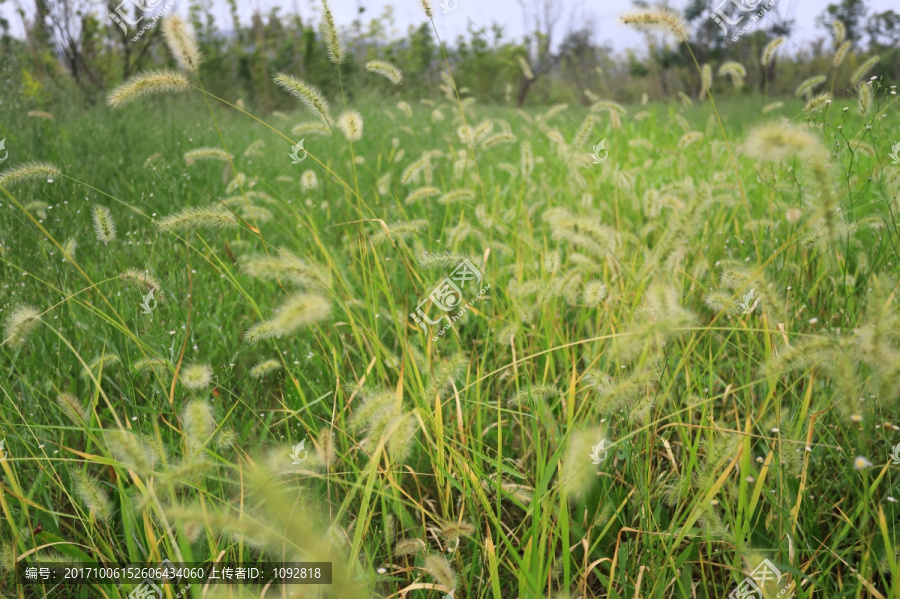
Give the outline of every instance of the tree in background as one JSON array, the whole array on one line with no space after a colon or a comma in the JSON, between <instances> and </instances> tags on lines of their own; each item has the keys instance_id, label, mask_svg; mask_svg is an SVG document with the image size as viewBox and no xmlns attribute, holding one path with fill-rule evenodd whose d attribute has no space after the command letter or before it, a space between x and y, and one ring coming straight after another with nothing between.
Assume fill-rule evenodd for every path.
<instances>
[{"instance_id":1,"label":"tree in background","mask_svg":"<svg viewBox=\"0 0 900 599\"><path fill-rule=\"evenodd\" d=\"M869 37L871 47L880 51L890 49L896 49L900 44L900 15L892 10L887 10L880 13L874 13L868 20L865 27L867 33Z\"/></svg>"},{"instance_id":2,"label":"tree in background","mask_svg":"<svg viewBox=\"0 0 900 599\"><path fill-rule=\"evenodd\" d=\"M781 4L768 11L766 18L738 43L731 43L708 15L721 0L689 0L683 14L690 28L689 44L671 43L654 33L647 33L646 44L617 54L594 39L598 28L577 7L566 15L561 0L519 0L527 35L521 40L508 39L501 25L473 26L454 41L438 40L430 22L409 26L405 34L397 29L391 5L364 23L363 0L357 2L358 16L342 32L349 52L338 72L328 60L318 32L318 2L284 15L283 9L257 10L241 23L238 0L224 0L231 16L224 23L213 20L215 0L189 0L182 2L204 58L200 73L205 89L232 102L241 99L264 110L289 108L294 102L284 94L274 93L271 77L280 70L302 77L330 96L351 98L358 92L411 99L434 96L447 60L459 85L480 102L501 103L510 100L519 104L587 103L601 97L629 103L648 91L655 98L672 98L682 91L698 98L703 87L691 53L714 73L727 61L740 62L747 71L746 83L737 88L719 76L713 79L718 94L747 94L757 85L771 95L792 95L797 83L818 73L813 61L830 61L833 50L820 38L809 43L801 53L786 51L765 70L758 59L763 47L778 35L790 36L794 23L777 12ZM41 109L64 88L69 105L78 99L72 92L80 89L84 103L104 102L105 90L138 71L175 65L161 43L161 26L152 26L133 42L136 27L124 29L108 16L122 0L34 0L31 12L18 11L27 39L21 42L3 33L9 25L0 22L7 79L27 91L23 97ZM827 6L818 20L827 28L836 18L843 21L852 42L880 55L877 74L900 79L900 16L893 9L870 15L863 0L840 0ZM402 90L370 76L363 65L376 59L394 62L405 74ZM637 6L652 9L662 4L658 0L634 0ZM841 86L834 93L850 93ZM648 86L648 76L658 82Z\"/></svg>"},{"instance_id":3,"label":"tree in background","mask_svg":"<svg viewBox=\"0 0 900 599\"><path fill-rule=\"evenodd\" d=\"M824 26L830 28L832 23L836 20L840 20L844 24L846 31L846 40L850 42L857 47L862 38L863 28L863 24L868 10L865 4L864 0L841 0L836 4L829 4L824 11L817 19L817 25Z\"/></svg>"}]
</instances>

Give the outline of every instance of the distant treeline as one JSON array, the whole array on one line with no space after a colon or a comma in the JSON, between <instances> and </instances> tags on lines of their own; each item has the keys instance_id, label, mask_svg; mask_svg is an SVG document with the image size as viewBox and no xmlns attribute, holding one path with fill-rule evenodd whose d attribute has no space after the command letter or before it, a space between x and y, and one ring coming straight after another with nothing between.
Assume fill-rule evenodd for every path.
<instances>
[{"instance_id":1,"label":"distant treeline","mask_svg":"<svg viewBox=\"0 0 900 599\"><path fill-rule=\"evenodd\" d=\"M236 0L229 0L232 21L224 31L211 18L211 0L190 0L187 5L193 36L205 57L200 76L206 90L230 101L242 100L269 110L291 106L290 98L275 89L271 78L280 71L300 76L332 96L355 100L359 95L398 96L408 100L455 93L444 73L449 62L460 94L484 103L547 104L554 102L590 104L601 97L621 102L637 101L646 93L655 98L700 97L703 91L702 73L711 78L713 93L734 95L765 91L770 96L793 95L800 82L822 74L832 80L825 86L836 96L854 94L849 75L874 54L881 58L868 74L883 76L889 85L900 77L900 16L892 11L870 14L862 0L845 0L826 7L820 18L822 37L799 48L790 40L793 24L773 12L736 42L726 37L709 14L717 7L707 0L694 0L681 16L691 29L687 45L648 33L645 48L618 53L594 40L595 23L562 18L563 14L536 20L535 30L521 40L507 40L500 24L481 29L471 26L467 35L438 43L431 23L424 18L421 26L396 35L391 7L373 18L363 11L350 27L342 29L348 55L339 69L329 62L318 31L318 14L284 14L276 7L267 14L255 13L247 24L239 20ZM51 108L55 101L101 103L109 89L140 70L173 66L162 39L161 27L129 0L121 4L91 0L36 0L32 18L26 20L26 40L9 36L9 23L0 20L3 86L21 89L29 110ZM404 73L404 82L399 88L365 70L367 60L388 60ZM766 68L761 65L761 54L769 42L783 35L787 39ZM579 27L560 32L559 23L577 22ZM525 0L524 10L539 0Z\"/></svg>"}]
</instances>

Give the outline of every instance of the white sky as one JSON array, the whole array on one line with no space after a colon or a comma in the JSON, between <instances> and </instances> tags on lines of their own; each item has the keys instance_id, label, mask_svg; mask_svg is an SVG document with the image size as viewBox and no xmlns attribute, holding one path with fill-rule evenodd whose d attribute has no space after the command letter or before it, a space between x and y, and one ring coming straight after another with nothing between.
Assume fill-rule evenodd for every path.
<instances>
[{"instance_id":1,"label":"white sky","mask_svg":"<svg viewBox=\"0 0 900 599\"><path fill-rule=\"evenodd\" d=\"M522 11L518 0L430 0L435 12L435 23L442 40L451 42L460 34L465 34L470 24L490 32L490 25L495 22L503 25L506 39L520 38L524 30ZM639 48L642 44L642 36L619 22L617 16L634 8L630 0L549 0L565 11L558 25L557 42L571 20L580 25L586 17L592 17L595 27L595 42L610 42L618 51L628 47ZM381 15L387 5L392 5L398 34L405 36L408 25L423 23L425 19L420 0L331 0L330 4L338 26L348 27L356 17L360 6L366 9L362 16L364 27L373 18ZM826 32L815 27L815 20L828 4L839 0L779 0L774 10L796 20L795 29L791 37L797 44L804 47L815 38L824 36ZM318 19L320 0L237 0L242 22L247 23L255 10L266 13L273 7L282 7L281 15L300 12L305 22ZM20 17L14 11L14 2L0 3L0 13L11 22L13 35L21 36L23 30ZM213 13L221 29L231 29L228 5L224 0L212 0ZM866 0L870 11L883 11L890 8L897 9L897 0ZM188 0L178 0L176 10L186 14ZM21 0L21 4L32 14L34 6L32 0ZM456 7L447 14L442 13L440 1ZM669 0L673 7L682 8L687 4L687 0ZM539 0L524 0L529 4Z\"/></svg>"}]
</instances>

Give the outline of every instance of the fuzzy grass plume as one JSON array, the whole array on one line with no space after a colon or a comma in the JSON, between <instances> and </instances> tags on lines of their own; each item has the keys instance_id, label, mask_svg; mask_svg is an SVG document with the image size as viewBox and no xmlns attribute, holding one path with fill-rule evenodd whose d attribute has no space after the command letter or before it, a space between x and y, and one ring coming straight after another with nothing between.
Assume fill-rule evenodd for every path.
<instances>
[{"instance_id":1,"label":"fuzzy grass plume","mask_svg":"<svg viewBox=\"0 0 900 599\"><path fill-rule=\"evenodd\" d=\"M424 187L413 190L404 201L404 203L408 205L413 204L421 200L436 196L441 195L441 191L437 188L433 187Z\"/></svg>"},{"instance_id":2,"label":"fuzzy grass plume","mask_svg":"<svg viewBox=\"0 0 900 599\"><path fill-rule=\"evenodd\" d=\"M431 6L429 0L420 0L423 9L428 19L433 19L434 14Z\"/></svg>"},{"instance_id":3,"label":"fuzzy grass plume","mask_svg":"<svg viewBox=\"0 0 900 599\"><path fill-rule=\"evenodd\" d=\"M141 288L142 291L148 291L153 290L157 293L161 288L159 281L148 272L132 268L129 268L119 275L120 279L134 284ZM162 301L161 295L156 295L157 300Z\"/></svg>"},{"instance_id":4,"label":"fuzzy grass plume","mask_svg":"<svg viewBox=\"0 0 900 599\"><path fill-rule=\"evenodd\" d=\"M803 112L819 112L833 101L833 97L831 93L826 92L818 95L809 100L803 109Z\"/></svg>"},{"instance_id":5,"label":"fuzzy grass plume","mask_svg":"<svg viewBox=\"0 0 900 599\"><path fill-rule=\"evenodd\" d=\"M844 24L841 20L835 19L832 23L832 28L834 36L834 42L835 46L843 43L846 37L846 28Z\"/></svg>"},{"instance_id":6,"label":"fuzzy grass plume","mask_svg":"<svg viewBox=\"0 0 900 599\"><path fill-rule=\"evenodd\" d=\"M866 75L879 61L880 57L876 55L871 57L862 63L853 73L850 78L851 85L857 85Z\"/></svg>"},{"instance_id":7,"label":"fuzzy grass plume","mask_svg":"<svg viewBox=\"0 0 900 599\"><path fill-rule=\"evenodd\" d=\"M514 134L507 132L500 132L484 139L481 143L481 147L485 150L498 145L511 143L515 143L517 139Z\"/></svg>"},{"instance_id":8,"label":"fuzzy grass plume","mask_svg":"<svg viewBox=\"0 0 900 599\"><path fill-rule=\"evenodd\" d=\"M318 179L315 171L307 170L301 175L300 182L301 189L305 191L309 191L318 188Z\"/></svg>"},{"instance_id":9,"label":"fuzzy grass plume","mask_svg":"<svg viewBox=\"0 0 900 599\"><path fill-rule=\"evenodd\" d=\"M535 385L528 385L512 394L507 400L507 404L511 406L519 406L528 405L539 402L546 402L553 398L558 397L560 393L559 389L552 385L537 384Z\"/></svg>"},{"instance_id":10,"label":"fuzzy grass plume","mask_svg":"<svg viewBox=\"0 0 900 599\"><path fill-rule=\"evenodd\" d=\"M874 102L874 95L871 86L866 83L860 83L858 91L858 107L861 115L866 116L872 113Z\"/></svg>"},{"instance_id":11,"label":"fuzzy grass plume","mask_svg":"<svg viewBox=\"0 0 900 599\"><path fill-rule=\"evenodd\" d=\"M517 56L517 61L520 68L526 79L533 80L535 77L533 72L530 66L525 58L521 56Z\"/></svg>"},{"instance_id":12,"label":"fuzzy grass plume","mask_svg":"<svg viewBox=\"0 0 900 599\"><path fill-rule=\"evenodd\" d=\"M338 117L337 124L349 141L358 141L362 139L363 133L363 119L358 111L347 109Z\"/></svg>"},{"instance_id":13,"label":"fuzzy grass plume","mask_svg":"<svg viewBox=\"0 0 900 599\"><path fill-rule=\"evenodd\" d=\"M212 380L213 374L212 368L204 364L193 363L186 366L181 370L180 377L183 385L189 389L196 390L208 387Z\"/></svg>"},{"instance_id":14,"label":"fuzzy grass plume","mask_svg":"<svg viewBox=\"0 0 900 599\"><path fill-rule=\"evenodd\" d=\"M693 131L687 133L680 138L678 144L678 149L683 149L695 143L704 137L704 133Z\"/></svg>"},{"instance_id":15,"label":"fuzzy grass plume","mask_svg":"<svg viewBox=\"0 0 900 599\"><path fill-rule=\"evenodd\" d=\"M597 123L597 119L593 114L589 114L585 119L574 136L572 143L573 146L581 146L586 141L593 131Z\"/></svg>"},{"instance_id":16,"label":"fuzzy grass plume","mask_svg":"<svg viewBox=\"0 0 900 599\"><path fill-rule=\"evenodd\" d=\"M346 57L346 54L340 34L337 28L330 8L327 0L322 0L323 13L323 17L320 23L320 33L330 61L335 64L343 63Z\"/></svg>"},{"instance_id":17,"label":"fuzzy grass plume","mask_svg":"<svg viewBox=\"0 0 900 599\"><path fill-rule=\"evenodd\" d=\"M447 540L454 540L459 538L472 536L476 530L472 524L468 522L451 522L443 525L439 531L442 537Z\"/></svg>"},{"instance_id":18,"label":"fuzzy grass plume","mask_svg":"<svg viewBox=\"0 0 900 599\"><path fill-rule=\"evenodd\" d=\"M202 450L204 445L210 438L216 426L211 404L207 401L200 399L194 399L187 404L182 415L183 427L182 426L186 447L190 456L197 456Z\"/></svg>"},{"instance_id":19,"label":"fuzzy grass plume","mask_svg":"<svg viewBox=\"0 0 900 599\"><path fill-rule=\"evenodd\" d=\"M764 48L761 54L760 62L763 67L768 67L773 61L779 47L784 44L787 38L783 37L778 37L770 41Z\"/></svg>"},{"instance_id":20,"label":"fuzzy grass plume","mask_svg":"<svg viewBox=\"0 0 900 599\"><path fill-rule=\"evenodd\" d=\"M425 169L429 167L430 163L430 154L426 153L419 158L407 166L402 173L400 179L401 183L405 185L410 183L415 180L418 175Z\"/></svg>"},{"instance_id":21,"label":"fuzzy grass plume","mask_svg":"<svg viewBox=\"0 0 900 599\"><path fill-rule=\"evenodd\" d=\"M591 112L602 112L615 113L621 116L627 115L626 109L618 103L608 100L600 100L593 103L590 108Z\"/></svg>"},{"instance_id":22,"label":"fuzzy grass plume","mask_svg":"<svg viewBox=\"0 0 900 599\"><path fill-rule=\"evenodd\" d=\"M424 564L424 569L428 572L441 584L452 589L456 589L456 574L449 562L442 556L435 554L430 554L425 557Z\"/></svg>"},{"instance_id":23,"label":"fuzzy grass plume","mask_svg":"<svg viewBox=\"0 0 900 599\"><path fill-rule=\"evenodd\" d=\"M179 231L185 231L197 228L224 229L237 226L237 220L233 213L224 209L213 207L192 207L164 217L157 221L157 227L170 232Z\"/></svg>"},{"instance_id":24,"label":"fuzzy grass plume","mask_svg":"<svg viewBox=\"0 0 900 599\"><path fill-rule=\"evenodd\" d=\"M28 334L38 323L41 317L41 313L36 309L27 305L20 305L14 309L12 313L7 317L4 327L4 344L8 343L13 346L19 346L23 345Z\"/></svg>"},{"instance_id":25,"label":"fuzzy grass plume","mask_svg":"<svg viewBox=\"0 0 900 599\"><path fill-rule=\"evenodd\" d=\"M396 542L393 549L393 555L400 556L414 555L425 551L427 547L426 543L420 539L416 538L411 538L407 539L401 539Z\"/></svg>"},{"instance_id":26,"label":"fuzzy grass plume","mask_svg":"<svg viewBox=\"0 0 900 599\"><path fill-rule=\"evenodd\" d=\"M408 239L418 235L425 231L429 222L421 218L413 221L403 221L387 224L387 231L380 227L369 237L369 241L374 245L378 245L386 242L392 239Z\"/></svg>"},{"instance_id":27,"label":"fuzzy grass plume","mask_svg":"<svg viewBox=\"0 0 900 599\"><path fill-rule=\"evenodd\" d=\"M208 148L199 148L187 151L183 155L186 165L191 165L200 160L217 160L225 162L229 161L229 156L227 152L219 148L206 147Z\"/></svg>"},{"instance_id":28,"label":"fuzzy grass plume","mask_svg":"<svg viewBox=\"0 0 900 599\"><path fill-rule=\"evenodd\" d=\"M453 190L444 194L438 198L437 203L442 204L450 204L466 200L475 199L475 194L472 190L464 189L460 189L458 190Z\"/></svg>"},{"instance_id":29,"label":"fuzzy grass plume","mask_svg":"<svg viewBox=\"0 0 900 599\"><path fill-rule=\"evenodd\" d=\"M825 75L818 75L805 80L796 88L795 94L797 97L810 96L816 87L817 87L823 83L828 79Z\"/></svg>"},{"instance_id":30,"label":"fuzzy grass plume","mask_svg":"<svg viewBox=\"0 0 900 599\"><path fill-rule=\"evenodd\" d=\"M718 73L719 76L728 76L731 80L734 88L738 89L743 87L746 75L746 70L743 65L735 61L727 61L720 66Z\"/></svg>"},{"instance_id":31,"label":"fuzzy grass plume","mask_svg":"<svg viewBox=\"0 0 900 599\"><path fill-rule=\"evenodd\" d=\"M388 79L393 85L401 85L403 78L402 72L394 65L385 61L373 60L366 63L366 71L377 74Z\"/></svg>"},{"instance_id":32,"label":"fuzzy grass plume","mask_svg":"<svg viewBox=\"0 0 900 599\"><path fill-rule=\"evenodd\" d=\"M72 473L74 485L75 493L83 504L89 511L91 517L99 521L105 521L109 519L113 512L113 504L107 492L98 481L81 471L76 470Z\"/></svg>"},{"instance_id":33,"label":"fuzzy grass plume","mask_svg":"<svg viewBox=\"0 0 900 599\"><path fill-rule=\"evenodd\" d=\"M525 142L521 143L520 152L520 167L522 178L529 178L534 168L534 164L535 164L533 151L530 142Z\"/></svg>"},{"instance_id":34,"label":"fuzzy grass plume","mask_svg":"<svg viewBox=\"0 0 900 599\"><path fill-rule=\"evenodd\" d=\"M331 282L330 271L321 265L309 260L303 259L288 248L280 247L277 256L269 255L256 255L243 258L241 262L241 270L251 276L263 279L279 279L283 281L289 281L297 285L305 287L329 287Z\"/></svg>"},{"instance_id":35,"label":"fuzzy grass plume","mask_svg":"<svg viewBox=\"0 0 900 599\"><path fill-rule=\"evenodd\" d=\"M318 117L326 124L330 124L330 108L328 103L324 96L316 87L288 74L282 73L277 73L274 78L274 82L290 94L294 96L312 113Z\"/></svg>"},{"instance_id":36,"label":"fuzzy grass plume","mask_svg":"<svg viewBox=\"0 0 900 599\"><path fill-rule=\"evenodd\" d=\"M607 298L607 287L602 281L596 280L592 280L585 284L582 294L583 303L588 307L597 307Z\"/></svg>"},{"instance_id":37,"label":"fuzzy grass plume","mask_svg":"<svg viewBox=\"0 0 900 599\"><path fill-rule=\"evenodd\" d=\"M689 30L681 16L673 10L666 8L657 8L652 10L643 10L625 14L620 18L623 23L643 31L659 31L672 35L680 42L686 42L689 38Z\"/></svg>"},{"instance_id":38,"label":"fuzzy grass plume","mask_svg":"<svg viewBox=\"0 0 900 599\"><path fill-rule=\"evenodd\" d=\"M847 57L852 46L852 42L848 41L844 41L839 47L835 53L832 62L832 67L835 69L841 65Z\"/></svg>"},{"instance_id":39,"label":"fuzzy grass plume","mask_svg":"<svg viewBox=\"0 0 900 599\"><path fill-rule=\"evenodd\" d=\"M272 372L278 370L282 367L282 363L280 361L273 359L268 359L258 363L250 369L250 375L254 378L261 378Z\"/></svg>"},{"instance_id":40,"label":"fuzzy grass plume","mask_svg":"<svg viewBox=\"0 0 900 599\"><path fill-rule=\"evenodd\" d=\"M476 126L472 132L472 138L476 143L486 139L493 129L494 124L491 120L483 120Z\"/></svg>"},{"instance_id":41,"label":"fuzzy grass plume","mask_svg":"<svg viewBox=\"0 0 900 599\"><path fill-rule=\"evenodd\" d=\"M169 70L154 70L135 74L112 90L107 96L107 104L112 107L118 107L147 94L162 93L175 93L185 91L190 88L190 82L183 74Z\"/></svg>"},{"instance_id":42,"label":"fuzzy grass plume","mask_svg":"<svg viewBox=\"0 0 900 599\"><path fill-rule=\"evenodd\" d=\"M246 331L245 338L248 342L255 343L263 339L277 337L292 333L302 326L307 326L326 319L331 315L331 302L322 295L310 293L294 294L278 308L272 318L257 324Z\"/></svg>"},{"instance_id":43,"label":"fuzzy grass plume","mask_svg":"<svg viewBox=\"0 0 900 599\"><path fill-rule=\"evenodd\" d=\"M57 403L61 409L72 422L78 426L86 426L90 421L90 416L88 411L84 405L72 394L67 392L62 392L57 395Z\"/></svg>"},{"instance_id":44,"label":"fuzzy grass plume","mask_svg":"<svg viewBox=\"0 0 900 599\"><path fill-rule=\"evenodd\" d=\"M744 153L760 161L779 162L796 155L807 157L818 157L822 155L823 147L821 140L810 133L795 125L779 124L766 124L752 130L743 146Z\"/></svg>"},{"instance_id":45,"label":"fuzzy grass plume","mask_svg":"<svg viewBox=\"0 0 900 599\"><path fill-rule=\"evenodd\" d=\"M62 174L57 167L51 164L42 162L27 162L3 171L0 175L0 186L7 187L13 184L23 181L42 179L51 179Z\"/></svg>"},{"instance_id":46,"label":"fuzzy grass plume","mask_svg":"<svg viewBox=\"0 0 900 599\"><path fill-rule=\"evenodd\" d=\"M292 130L292 134L299 136L316 135L329 135L331 132L330 128L326 125L320 122L308 122L304 123L301 123L295 126Z\"/></svg>"},{"instance_id":47,"label":"fuzzy grass plume","mask_svg":"<svg viewBox=\"0 0 900 599\"><path fill-rule=\"evenodd\" d=\"M713 76L712 67L706 62L701 69L701 78L702 88L699 95L699 99L703 100L711 88L713 83Z\"/></svg>"},{"instance_id":48,"label":"fuzzy grass plume","mask_svg":"<svg viewBox=\"0 0 900 599\"><path fill-rule=\"evenodd\" d=\"M107 207L100 205L94 205L92 209L92 217L93 225L97 239L104 243L109 243L115 240L117 236L117 231L116 226L110 211Z\"/></svg>"},{"instance_id":49,"label":"fuzzy grass plume","mask_svg":"<svg viewBox=\"0 0 900 599\"><path fill-rule=\"evenodd\" d=\"M194 39L196 35L191 24L174 15L163 18L162 30L166 43L174 59L182 70L190 72L197 72L201 62L200 50Z\"/></svg>"},{"instance_id":50,"label":"fuzzy grass plume","mask_svg":"<svg viewBox=\"0 0 900 599\"><path fill-rule=\"evenodd\" d=\"M116 459L126 465L129 469L139 473L150 473L158 457L150 445L131 432L120 430L110 430L104 435L110 451Z\"/></svg>"},{"instance_id":51,"label":"fuzzy grass plume","mask_svg":"<svg viewBox=\"0 0 900 599\"><path fill-rule=\"evenodd\" d=\"M413 114L412 109L409 103L405 101L400 101L397 105L398 110L402 111L408 118L412 118Z\"/></svg>"}]
</instances>

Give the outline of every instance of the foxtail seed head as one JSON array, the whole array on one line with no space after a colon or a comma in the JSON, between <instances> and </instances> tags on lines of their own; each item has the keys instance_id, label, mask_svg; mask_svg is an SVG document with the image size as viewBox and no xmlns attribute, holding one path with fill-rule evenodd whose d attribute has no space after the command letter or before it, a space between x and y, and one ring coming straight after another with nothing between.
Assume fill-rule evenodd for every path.
<instances>
[{"instance_id":1,"label":"foxtail seed head","mask_svg":"<svg viewBox=\"0 0 900 599\"><path fill-rule=\"evenodd\" d=\"M0 186L7 187L20 181L39 179L43 178L50 179L61 174L59 170L54 166L48 163L38 162L29 162L11 168L0 173Z\"/></svg>"},{"instance_id":2,"label":"foxtail seed head","mask_svg":"<svg viewBox=\"0 0 900 599\"><path fill-rule=\"evenodd\" d=\"M330 107L323 95L316 87L288 74L282 73L278 73L274 78L275 83L281 87L290 94L298 98L307 109L322 120L326 124L330 124Z\"/></svg>"},{"instance_id":3,"label":"foxtail seed head","mask_svg":"<svg viewBox=\"0 0 900 599\"><path fill-rule=\"evenodd\" d=\"M786 40L786 37L778 37L769 42L764 48L763 52L761 54L760 62L763 67L767 67L773 60L777 50Z\"/></svg>"},{"instance_id":4,"label":"foxtail seed head","mask_svg":"<svg viewBox=\"0 0 900 599\"><path fill-rule=\"evenodd\" d=\"M107 104L112 107L118 107L146 94L157 93L172 93L184 91L190 88L190 84L188 80L183 74L169 70L155 70L136 74L112 90L107 97Z\"/></svg>"},{"instance_id":5,"label":"foxtail seed head","mask_svg":"<svg viewBox=\"0 0 900 599\"><path fill-rule=\"evenodd\" d=\"M37 309L27 305L21 305L16 308L10 316L6 319L5 326L4 344L8 343L13 346L21 346L24 342L27 335L40 320L41 314Z\"/></svg>"},{"instance_id":6,"label":"foxtail seed head","mask_svg":"<svg viewBox=\"0 0 900 599\"><path fill-rule=\"evenodd\" d=\"M337 124L349 141L358 141L362 139L363 133L363 119L359 112L347 108L338 119Z\"/></svg>"},{"instance_id":7,"label":"foxtail seed head","mask_svg":"<svg viewBox=\"0 0 900 599\"><path fill-rule=\"evenodd\" d=\"M93 224L97 238L104 243L108 243L114 241L117 235L116 225L108 208L101 205L95 205L92 210L92 216Z\"/></svg>"},{"instance_id":8,"label":"foxtail seed head","mask_svg":"<svg viewBox=\"0 0 900 599\"><path fill-rule=\"evenodd\" d=\"M663 8L659 8L654 10L644 10L626 14L621 17L622 22L641 30L661 30L672 35L680 42L687 42L689 36L687 27L680 15L671 9Z\"/></svg>"},{"instance_id":9,"label":"foxtail seed head","mask_svg":"<svg viewBox=\"0 0 900 599\"><path fill-rule=\"evenodd\" d=\"M402 81L403 77L402 73L397 67L390 63L383 61L374 60L366 63L366 71L383 76L395 85L399 85Z\"/></svg>"},{"instance_id":10,"label":"foxtail seed head","mask_svg":"<svg viewBox=\"0 0 900 599\"><path fill-rule=\"evenodd\" d=\"M330 61L335 64L339 64L343 62L346 56L342 40L334 21L333 15L328 4L328 0L322 0L323 10L323 18L320 24L320 32L328 54Z\"/></svg>"},{"instance_id":11,"label":"foxtail seed head","mask_svg":"<svg viewBox=\"0 0 900 599\"><path fill-rule=\"evenodd\" d=\"M176 62L183 71L197 72L201 62L200 50L194 39L195 35L192 26L177 16L168 16L163 19L162 29L166 43Z\"/></svg>"}]
</instances>

